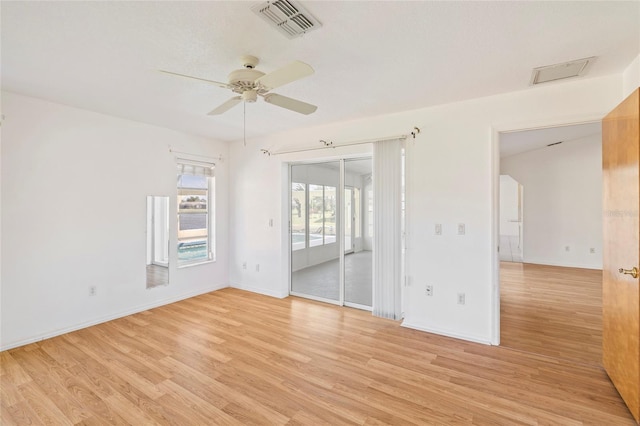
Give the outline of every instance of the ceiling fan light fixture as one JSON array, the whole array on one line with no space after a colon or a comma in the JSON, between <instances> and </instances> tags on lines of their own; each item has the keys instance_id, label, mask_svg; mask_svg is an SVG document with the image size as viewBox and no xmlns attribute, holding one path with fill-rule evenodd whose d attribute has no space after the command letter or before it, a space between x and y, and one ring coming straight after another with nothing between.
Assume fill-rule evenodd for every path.
<instances>
[{"instance_id":1,"label":"ceiling fan light fixture","mask_svg":"<svg viewBox=\"0 0 640 426\"><path fill-rule=\"evenodd\" d=\"M254 90L248 90L243 92L241 96L243 101L247 103L252 103L256 102L257 98L257 92Z\"/></svg>"}]
</instances>

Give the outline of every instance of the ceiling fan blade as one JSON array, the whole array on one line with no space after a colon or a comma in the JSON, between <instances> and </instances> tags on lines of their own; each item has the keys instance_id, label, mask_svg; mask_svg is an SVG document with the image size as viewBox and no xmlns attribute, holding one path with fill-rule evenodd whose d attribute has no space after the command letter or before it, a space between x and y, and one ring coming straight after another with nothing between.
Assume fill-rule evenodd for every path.
<instances>
[{"instance_id":1,"label":"ceiling fan blade","mask_svg":"<svg viewBox=\"0 0 640 426\"><path fill-rule=\"evenodd\" d=\"M181 74L164 70L158 70L158 71L166 74L178 76L186 78L193 79L209 83L217 86L223 88L232 88L229 84L221 82L214 81L197 77Z\"/></svg>"},{"instance_id":2,"label":"ceiling fan blade","mask_svg":"<svg viewBox=\"0 0 640 426\"><path fill-rule=\"evenodd\" d=\"M242 99L239 95L235 97L231 98L207 114L210 115L218 115L223 113L227 111L242 101Z\"/></svg>"},{"instance_id":3,"label":"ceiling fan blade","mask_svg":"<svg viewBox=\"0 0 640 426\"><path fill-rule=\"evenodd\" d=\"M264 96L264 100L268 103L276 105L290 110L296 112L307 115L312 113L316 111L317 106L309 104L304 102L280 95L271 93Z\"/></svg>"},{"instance_id":4,"label":"ceiling fan blade","mask_svg":"<svg viewBox=\"0 0 640 426\"><path fill-rule=\"evenodd\" d=\"M256 79L255 83L261 86L267 90L271 90L278 87L308 76L314 73L314 69L308 64L299 61L295 61L277 70Z\"/></svg>"}]
</instances>

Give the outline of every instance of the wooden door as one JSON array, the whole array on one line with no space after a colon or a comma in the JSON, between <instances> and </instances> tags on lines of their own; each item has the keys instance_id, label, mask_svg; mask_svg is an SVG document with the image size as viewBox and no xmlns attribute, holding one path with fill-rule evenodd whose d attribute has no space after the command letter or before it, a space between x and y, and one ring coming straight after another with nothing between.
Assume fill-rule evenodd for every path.
<instances>
[{"instance_id":1,"label":"wooden door","mask_svg":"<svg viewBox=\"0 0 640 426\"><path fill-rule=\"evenodd\" d=\"M603 225L604 236L603 257L603 366L636 420L640 423L640 314L639 279L633 276L631 270L640 266L639 222L640 194L639 160L640 156L640 92L637 90L604 118L602 124L603 156L603 206L604 210Z\"/></svg>"}]
</instances>

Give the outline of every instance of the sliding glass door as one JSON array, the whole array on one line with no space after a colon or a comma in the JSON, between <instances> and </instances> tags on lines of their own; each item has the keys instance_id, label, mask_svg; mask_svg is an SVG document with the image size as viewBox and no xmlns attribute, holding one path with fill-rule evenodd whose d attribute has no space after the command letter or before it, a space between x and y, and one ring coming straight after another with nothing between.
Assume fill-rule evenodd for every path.
<instances>
[{"instance_id":1,"label":"sliding glass door","mask_svg":"<svg viewBox=\"0 0 640 426\"><path fill-rule=\"evenodd\" d=\"M344 281L344 304L348 306L370 309L372 305L372 254L371 247L367 250L362 240L363 216L361 207L364 203L361 198L366 183L371 181L372 169L372 159L362 159L344 160L344 167L345 199L349 197L351 204L349 210L350 228L349 233L345 232ZM347 240L350 247L347 251ZM345 210L345 219L348 214Z\"/></svg>"},{"instance_id":2,"label":"sliding glass door","mask_svg":"<svg viewBox=\"0 0 640 426\"><path fill-rule=\"evenodd\" d=\"M366 216L362 210L366 202L363 198L366 183L371 181L371 158L366 159L334 161L312 164L293 164L290 169L291 277L290 294L365 309L371 309L372 276L371 251L366 249L363 237Z\"/></svg>"},{"instance_id":3,"label":"sliding glass door","mask_svg":"<svg viewBox=\"0 0 640 426\"><path fill-rule=\"evenodd\" d=\"M291 294L337 303L341 303L340 274L340 241L337 237L341 234L337 231L341 228L339 208L340 161L323 163L291 165Z\"/></svg>"}]
</instances>

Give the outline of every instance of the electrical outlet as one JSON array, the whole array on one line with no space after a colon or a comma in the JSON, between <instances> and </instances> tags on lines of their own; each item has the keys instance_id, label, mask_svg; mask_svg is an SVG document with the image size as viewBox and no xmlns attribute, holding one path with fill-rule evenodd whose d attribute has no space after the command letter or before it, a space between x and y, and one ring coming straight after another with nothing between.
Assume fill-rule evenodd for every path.
<instances>
[{"instance_id":1,"label":"electrical outlet","mask_svg":"<svg viewBox=\"0 0 640 426\"><path fill-rule=\"evenodd\" d=\"M435 224L435 235L442 235L442 224Z\"/></svg>"},{"instance_id":2,"label":"electrical outlet","mask_svg":"<svg viewBox=\"0 0 640 426\"><path fill-rule=\"evenodd\" d=\"M595 254L596 252L595 248L590 248L590 252L591 254Z\"/></svg>"},{"instance_id":3,"label":"electrical outlet","mask_svg":"<svg viewBox=\"0 0 640 426\"><path fill-rule=\"evenodd\" d=\"M90 286L89 289L89 295L92 296L96 296L97 292L97 287L95 286Z\"/></svg>"},{"instance_id":4,"label":"electrical outlet","mask_svg":"<svg viewBox=\"0 0 640 426\"><path fill-rule=\"evenodd\" d=\"M461 305L465 305L465 301L466 297L465 298L465 293L458 293L457 296L457 303Z\"/></svg>"},{"instance_id":5,"label":"electrical outlet","mask_svg":"<svg viewBox=\"0 0 640 426\"><path fill-rule=\"evenodd\" d=\"M255 271L258 272L260 271L260 265L258 264L256 264Z\"/></svg>"},{"instance_id":6,"label":"electrical outlet","mask_svg":"<svg viewBox=\"0 0 640 426\"><path fill-rule=\"evenodd\" d=\"M242 269L246 270L247 268L247 262L245 262L247 261L243 262L242 267Z\"/></svg>"},{"instance_id":7,"label":"electrical outlet","mask_svg":"<svg viewBox=\"0 0 640 426\"><path fill-rule=\"evenodd\" d=\"M570 251L570 246L565 246L565 251L568 252Z\"/></svg>"},{"instance_id":8,"label":"electrical outlet","mask_svg":"<svg viewBox=\"0 0 640 426\"><path fill-rule=\"evenodd\" d=\"M269 219L269 227L273 227L273 219Z\"/></svg>"},{"instance_id":9,"label":"electrical outlet","mask_svg":"<svg viewBox=\"0 0 640 426\"><path fill-rule=\"evenodd\" d=\"M458 235L465 235L466 231L466 227L464 223L459 223L458 226Z\"/></svg>"},{"instance_id":10,"label":"electrical outlet","mask_svg":"<svg viewBox=\"0 0 640 426\"><path fill-rule=\"evenodd\" d=\"M425 291L426 296L433 296L433 286L431 285L427 285Z\"/></svg>"}]
</instances>

